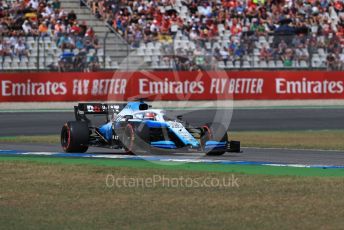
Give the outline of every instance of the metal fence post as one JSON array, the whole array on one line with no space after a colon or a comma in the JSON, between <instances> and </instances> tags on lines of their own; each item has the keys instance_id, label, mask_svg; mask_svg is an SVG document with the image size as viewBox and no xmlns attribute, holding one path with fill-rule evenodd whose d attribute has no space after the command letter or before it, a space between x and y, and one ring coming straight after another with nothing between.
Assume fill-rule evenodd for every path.
<instances>
[{"instance_id":1,"label":"metal fence post","mask_svg":"<svg viewBox=\"0 0 344 230\"><path fill-rule=\"evenodd\" d=\"M39 42L40 44L40 38L39 36L36 40L37 50L37 71L39 71L40 65L39 60L40 62L40 49L39 44L40 46Z\"/></svg>"},{"instance_id":2,"label":"metal fence post","mask_svg":"<svg viewBox=\"0 0 344 230\"><path fill-rule=\"evenodd\" d=\"M104 49L103 56L103 64L105 70L106 68L106 49L107 51L106 46L106 42L108 35L109 32L106 32L105 36L103 40L103 45Z\"/></svg>"}]
</instances>

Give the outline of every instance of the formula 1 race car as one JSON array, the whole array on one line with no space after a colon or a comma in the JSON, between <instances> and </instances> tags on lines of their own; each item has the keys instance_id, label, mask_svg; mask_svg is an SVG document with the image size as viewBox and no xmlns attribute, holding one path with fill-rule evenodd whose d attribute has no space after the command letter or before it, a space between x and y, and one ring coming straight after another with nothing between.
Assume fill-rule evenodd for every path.
<instances>
[{"instance_id":1,"label":"formula 1 race car","mask_svg":"<svg viewBox=\"0 0 344 230\"><path fill-rule=\"evenodd\" d=\"M74 106L74 110L76 121L68 121L63 125L61 133L61 144L64 151L69 153L74 152L82 153L87 151L89 146L116 149L122 149L129 154L140 152L142 151L147 152L203 152L209 155L221 155L227 152L240 152L240 141L229 141L227 131L223 125L219 123L211 123L205 124L201 127L192 127L180 116L172 119L167 117L166 111L158 109L154 109L142 100L123 104L82 103ZM106 122L98 126L93 125L93 122L86 116L89 114L102 114L106 116Z\"/></svg>"}]
</instances>

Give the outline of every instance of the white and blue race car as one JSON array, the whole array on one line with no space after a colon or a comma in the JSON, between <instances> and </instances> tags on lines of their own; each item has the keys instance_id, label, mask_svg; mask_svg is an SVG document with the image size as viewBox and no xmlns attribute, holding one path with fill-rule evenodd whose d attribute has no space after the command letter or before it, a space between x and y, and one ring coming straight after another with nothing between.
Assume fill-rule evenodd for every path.
<instances>
[{"instance_id":1,"label":"white and blue race car","mask_svg":"<svg viewBox=\"0 0 344 230\"><path fill-rule=\"evenodd\" d=\"M62 128L61 135L61 143L62 147L65 152L77 152L81 153L86 152L89 146L110 148L115 149L123 149L126 153L151 152L203 152L209 155L221 155L227 152L240 152L240 141L229 141L227 131L224 126L218 123L211 123L205 124L201 127L191 127L187 122L183 121L181 116L172 119L167 117L166 111L159 109L152 109L150 105L149 105L142 100L123 104L79 103L74 109L76 121L67 121ZM106 115L106 122L97 126L93 125L91 120L86 116L89 114L101 114Z\"/></svg>"}]
</instances>

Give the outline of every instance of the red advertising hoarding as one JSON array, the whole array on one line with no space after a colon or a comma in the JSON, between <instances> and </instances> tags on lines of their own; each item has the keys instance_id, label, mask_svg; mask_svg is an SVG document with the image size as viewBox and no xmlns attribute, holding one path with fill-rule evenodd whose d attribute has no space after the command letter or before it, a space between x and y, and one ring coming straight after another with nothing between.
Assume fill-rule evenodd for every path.
<instances>
[{"instance_id":1,"label":"red advertising hoarding","mask_svg":"<svg viewBox=\"0 0 344 230\"><path fill-rule=\"evenodd\" d=\"M226 72L222 71L212 72L177 72L173 71L155 72L140 71L142 72L115 72L79 73L17 73L0 75L0 102L18 102L35 101L39 102L60 101L95 101L118 100L122 101L140 97L147 97L157 100L214 100L218 99L253 100L279 100L312 99L344 99L344 72L297 71L236 71Z\"/></svg>"}]
</instances>

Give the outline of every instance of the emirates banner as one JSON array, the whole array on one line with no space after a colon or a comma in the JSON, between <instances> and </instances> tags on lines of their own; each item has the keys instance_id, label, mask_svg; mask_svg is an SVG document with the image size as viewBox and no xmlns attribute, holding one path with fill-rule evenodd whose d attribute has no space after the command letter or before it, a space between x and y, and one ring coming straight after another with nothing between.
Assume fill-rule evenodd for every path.
<instances>
[{"instance_id":1,"label":"emirates banner","mask_svg":"<svg viewBox=\"0 0 344 230\"><path fill-rule=\"evenodd\" d=\"M284 100L307 99L344 99L344 72L296 71L241 71L227 72L223 71L209 72L178 72L174 71L158 72L137 71L139 72L114 72L78 73L28 73L0 74L0 102L23 102L94 101L124 101L136 98L149 98L153 100L174 100L178 101L193 100L221 100L225 99L244 100Z\"/></svg>"}]
</instances>

